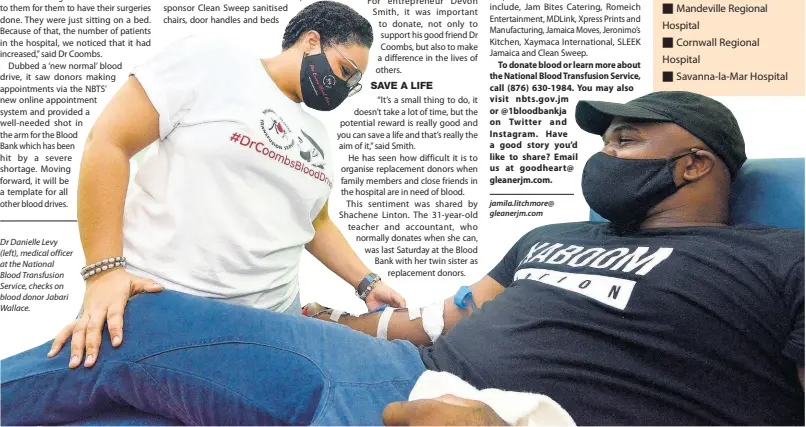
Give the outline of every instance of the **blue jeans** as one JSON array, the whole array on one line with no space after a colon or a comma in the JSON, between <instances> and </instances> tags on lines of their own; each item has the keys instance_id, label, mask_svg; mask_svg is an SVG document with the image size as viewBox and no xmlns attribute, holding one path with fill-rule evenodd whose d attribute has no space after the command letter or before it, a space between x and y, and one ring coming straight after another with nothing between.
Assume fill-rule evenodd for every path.
<instances>
[{"instance_id":1,"label":"blue jeans","mask_svg":"<svg viewBox=\"0 0 806 427\"><path fill-rule=\"evenodd\" d=\"M393 401L406 400L415 382L425 369L415 347L407 341L389 341L377 339L338 324L239 306L170 291L155 294L141 294L131 299L124 315L124 342L117 350L111 346L107 331L104 335L98 362L91 368L68 369L69 344L52 360L46 357L50 342L0 362L2 416L0 424L26 424L30 425L74 423L100 415L137 410L185 424L250 425L380 425L383 408Z\"/></svg>"},{"instance_id":2,"label":"blue jeans","mask_svg":"<svg viewBox=\"0 0 806 427\"><path fill-rule=\"evenodd\" d=\"M284 313L292 315L301 315L301 309L302 311L300 296L299 292L298 291L292 303L284 312Z\"/></svg>"}]
</instances>

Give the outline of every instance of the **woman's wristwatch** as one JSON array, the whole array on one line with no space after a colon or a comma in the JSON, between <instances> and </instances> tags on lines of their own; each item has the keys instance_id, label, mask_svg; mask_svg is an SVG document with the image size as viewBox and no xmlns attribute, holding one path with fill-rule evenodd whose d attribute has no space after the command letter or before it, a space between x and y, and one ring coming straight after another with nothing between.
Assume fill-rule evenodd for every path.
<instances>
[{"instance_id":1,"label":"woman's wristwatch","mask_svg":"<svg viewBox=\"0 0 806 427\"><path fill-rule=\"evenodd\" d=\"M378 275L373 273L369 273L366 277L363 278L356 289L356 294L361 300L366 302L366 299L374 287L377 282L381 281L381 279Z\"/></svg>"}]
</instances>

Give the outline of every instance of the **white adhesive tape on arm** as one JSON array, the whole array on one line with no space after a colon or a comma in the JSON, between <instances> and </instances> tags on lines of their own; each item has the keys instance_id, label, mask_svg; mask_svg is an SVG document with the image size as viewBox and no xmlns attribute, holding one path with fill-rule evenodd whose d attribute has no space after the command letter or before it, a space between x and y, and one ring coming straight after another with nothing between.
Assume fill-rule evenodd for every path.
<instances>
[{"instance_id":1,"label":"white adhesive tape on arm","mask_svg":"<svg viewBox=\"0 0 806 427\"><path fill-rule=\"evenodd\" d=\"M409 315L409 320L413 320L417 319L421 317L421 308L410 308L408 309Z\"/></svg>"},{"instance_id":2,"label":"white adhesive tape on arm","mask_svg":"<svg viewBox=\"0 0 806 427\"><path fill-rule=\"evenodd\" d=\"M444 313L444 301L440 301L424 308L422 314L422 322L425 333L428 335L433 344L438 339L442 332L444 325L443 313Z\"/></svg>"},{"instance_id":3,"label":"white adhesive tape on arm","mask_svg":"<svg viewBox=\"0 0 806 427\"><path fill-rule=\"evenodd\" d=\"M340 310L333 310L332 314L331 312L330 320L334 322L338 322L340 318L344 312Z\"/></svg>"},{"instance_id":4,"label":"white adhesive tape on arm","mask_svg":"<svg viewBox=\"0 0 806 427\"><path fill-rule=\"evenodd\" d=\"M382 313L379 319L379 324L378 322L376 337L383 339L387 339L388 327L391 319L392 313L396 310L391 307L386 307Z\"/></svg>"}]
</instances>

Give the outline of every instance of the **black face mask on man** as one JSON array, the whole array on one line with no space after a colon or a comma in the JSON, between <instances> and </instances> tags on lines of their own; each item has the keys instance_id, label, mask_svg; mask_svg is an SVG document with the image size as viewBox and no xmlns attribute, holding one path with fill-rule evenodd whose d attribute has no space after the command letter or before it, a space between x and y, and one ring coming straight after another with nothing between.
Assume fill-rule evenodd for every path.
<instances>
[{"instance_id":1,"label":"black face mask on man","mask_svg":"<svg viewBox=\"0 0 806 427\"><path fill-rule=\"evenodd\" d=\"M650 209L690 182L677 186L674 180L674 167L676 160L691 155L695 155L696 151L692 151L667 159L623 159L600 152L592 156L587 162L583 170L582 183L582 192L589 206L602 217L623 228L633 228L643 221Z\"/></svg>"},{"instance_id":2,"label":"black face mask on man","mask_svg":"<svg viewBox=\"0 0 806 427\"><path fill-rule=\"evenodd\" d=\"M345 81L336 76L331 67L323 50L321 53L312 55L305 53L302 62L300 75L300 79L303 102L309 107L316 110L325 111L329 111L334 109L340 105L349 95L350 89Z\"/></svg>"}]
</instances>

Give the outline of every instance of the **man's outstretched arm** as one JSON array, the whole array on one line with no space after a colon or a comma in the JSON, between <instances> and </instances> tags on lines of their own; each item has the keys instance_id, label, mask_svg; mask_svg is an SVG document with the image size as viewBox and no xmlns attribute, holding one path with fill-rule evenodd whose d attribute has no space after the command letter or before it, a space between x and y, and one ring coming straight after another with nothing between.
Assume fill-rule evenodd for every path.
<instances>
[{"instance_id":1,"label":"man's outstretched arm","mask_svg":"<svg viewBox=\"0 0 806 427\"><path fill-rule=\"evenodd\" d=\"M491 407L479 401L464 399L451 395L446 395L441 397L432 399L390 403L384 410L382 417L385 426L504 426L508 425Z\"/></svg>"},{"instance_id":2,"label":"man's outstretched arm","mask_svg":"<svg viewBox=\"0 0 806 427\"><path fill-rule=\"evenodd\" d=\"M423 321L422 317L410 321L408 309L394 311L389 321L387 336L388 340L399 339L407 340L416 345L432 343L423 326ZM486 276L482 279L470 286L473 302L478 310L486 303L492 300L506 289L492 277ZM383 312L375 312L356 317L350 316L342 316L337 322L372 336L376 336L378 329L378 324ZM443 300L443 317L444 325L441 333L446 333L463 318L470 315L473 310L468 303L468 308L461 308L454 304L453 297ZM321 320L329 320L330 314L325 313L315 316Z\"/></svg>"}]
</instances>

